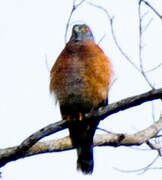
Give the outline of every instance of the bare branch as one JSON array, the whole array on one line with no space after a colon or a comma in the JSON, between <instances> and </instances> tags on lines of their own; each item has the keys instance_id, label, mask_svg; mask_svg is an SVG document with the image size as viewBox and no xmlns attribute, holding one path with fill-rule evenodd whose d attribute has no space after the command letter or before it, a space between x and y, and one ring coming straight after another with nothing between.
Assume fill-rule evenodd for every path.
<instances>
[{"instance_id":1,"label":"bare branch","mask_svg":"<svg viewBox=\"0 0 162 180\"><path fill-rule=\"evenodd\" d=\"M158 150L162 150L162 144L156 143L157 144L152 144L153 148L151 149ZM160 156L162 156L161 153L160 151Z\"/></svg>"},{"instance_id":2,"label":"bare branch","mask_svg":"<svg viewBox=\"0 0 162 180\"><path fill-rule=\"evenodd\" d=\"M146 4L144 5L146 5L157 15L160 19L161 21L162 19L162 15L160 15L160 13L148 2L144 0L142 0L140 1Z\"/></svg>"},{"instance_id":3,"label":"bare branch","mask_svg":"<svg viewBox=\"0 0 162 180\"><path fill-rule=\"evenodd\" d=\"M113 132L107 130L99 127L97 127L97 130L103 131L103 132L108 133L111 134L109 133L113 134Z\"/></svg>"},{"instance_id":4,"label":"bare branch","mask_svg":"<svg viewBox=\"0 0 162 180\"><path fill-rule=\"evenodd\" d=\"M112 114L115 113L119 112L119 111L127 109L141 104L145 102L157 99L161 99L162 97L162 88L158 89L155 89L142 94L126 98L118 102L110 104L110 105L99 108L97 111L91 112L85 115L87 119L94 117L93 118L103 119Z\"/></svg>"},{"instance_id":5,"label":"bare branch","mask_svg":"<svg viewBox=\"0 0 162 180\"><path fill-rule=\"evenodd\" d=\"M162 61L161 63L154 67L149 70L145 71L145 73L148 73L153 71L157 69L162 66Z\"/></svg>"},{"instance_id":6,"label":"bare branch","mask_svg":"<svg viewBox=\"0 0 162 180\"><path fill-rule=\"evenodd\" d=\"M115 35L113 24L113 17L110 22L111 24L111 30L113 39L116 45L120 52L131 65L139 72L140 70L139 69L136 65L129 57L123 50L120 46Z\"/></svg>"},{"instance_id":7,"label":"bare branch","mask_svg":"<svg viewBox=\"0 0 162 180\"><path fill-rule=\"evenodd\" d=\"M146 143L152 150L156 150L157 151L159 156L161 156L161 152L159 148L156 148L158 147L153 144L148 140Z\"/></svg>"},{"instance_id":8,"label":"bare branch","mask_svg":"<svg viewBox=\"0 0 162 180\"><path fill-rule=\"evenodd\" d=\"M18 146L13 149L9 148L7 149L6 154L2 149L0 152L0 167L4 166L6 163L17 159L23 157L24 155L29 149L31 147L38 141L44 137L45 137L52 134L62 130L68 127L68 123L69 125L70 123L64 120L57 122L49 125L32 134L32 135L27 138Z\"/></svg>"},{"instance_id":9,"label":"bare branch","mask_svg":"<svg viewBox=\"0 0 162 180\"><path fill-rule=\"evenodd\" d=\"M43 55L45 56L45 63L47 71L50 72L50 68L48 62L47 54Z\"/></svg>"},{"instance_id":10,"label":"bare branch","mask_svg":"<svg viewBox=\"0 0 162 180\"><path fill-rule=\"evenodd\" d=\"M73 6L69 16L67 22L65 30L64 41L65 39L65 45L67 41L67 35L70 24L71 19L73 14L76 9L82 5L82 3L83 3L87 0L83 0L79 2L81 3L75 4L76 0L73 1Z\"/></svg>"},{"instance_id":11,"label":"bare branch","mask_svg":"<svg viewBox=\"0 0 162 180\"><path fill-rule=\"evenodd\" d=\"M146 30L147 30L151 23L153 19L152 17L145 26L142 31L143 34Z\"/></svg>"},{"instance_id":12,"label":"bare branch","mask_svg":"<svg viewBox=\"0 0 162 180\"><path fill-rule=\"evenodd\" d=\"M141 71L139 69L136 65L129 57L120 46L118 42L115 34L113 25L114 19L114 17L111 17L107 10L108 9L106 9L101 6L94 4L90 2L87 2L88 4L94 7L99 9L105 13L110 23L111 31L114 42L120 52L131 65L139 72Z\"/></svg>"},{"instance_id":13,"label":"bare branch","mask_svg":"<svg viewBox=\"0 0 162 180\"><path fill-rule=\"evenodd\" d=\"M161 119L153 124L147 128L143 130L131 135L123 134L109 133L102 135L97 134L94 138L94 146L112 146L117 147L123 145L123 146L140 145L145 142L149 140L152 137L156 136L158 133L162 128L162 117ZM57 152L62 151L69 150L73 149L72 145L71 140L69 137L65 137L60 139L47 141L42 142L38 142L34 145L20 157L26 157L39 154L53 152ZM14 153L15 149L17 149L21 146L15 146L17 147L13 147L1 150L0 153L0 160L3 160L3 156L7 156L8 152L10 155L13 150ZM14 160L21 158L17 156ZM2 163L0 163L1 167L2 165Z\"/></svg>"},{"instance_id":14,"label":"bare branch","mask_svg":"<svg viewBox=\"0 0 162 180\"><path fill-rule=\"evenodd\" d=\"M143 31L142 28L142 23L141 25L142 18L147 14L145 13L142 17L141 14L141 2L146 2L142 0L140 0L139 3L139 9L138 7L139 13L139 52L140 66L140 70L138 67L130 58L121 47L117 40L114 30L113 21L114 23L114 17L111 17L107 10L103 7L99 5L94 4L90 2L87 2L87 4L88 4L96 8L97 8L105 13L110 23L111 31L114 42L120 52L129 63L139 72L140 72L140 73L151 88L152 89L154 89L154 87L151 83L146 75L146 73L144 71L142 59L142 33L147 29L150 24L152 20L152 19L148 22Z\"/></svg>"},{"instance_id":15,"label":"bare branch","mask_svg":"<svg viewBox=\"0 0 162 180\"><path fill-rule=\"evenodd\" d=\"M158 154L147 166L139 169L131 170L124 170L117 168L113 168L116 170L124 173L128 173L141 172L138 174L143 174L144 173L148 170L153 169L151 167L156 161L159 157Z\"/></svg>"},{"instance_id":16,"label":"bare branch","mask_svg":"<svg viewBox=\"0 0 162 180\"><path fill-rule=\"evenodd\" d=\"M89 3L89 5L94 7L97 8L105 13L109 20L111 19L111 17L107 10L108 9L106 9L103 7L99 5L94 4L90 2L87 2L88 5Z\"/></svg>"},{"instance_id":17,"label":"bare branch","mask_svg":"<svg viewBox=\"0 0 162 180\"><path fill-rule=\"evenodd\" d=\"M141 4L142 0L139 1L138 11L139 25L139 53L140 67L140 71L146 81L151 88L152 89L154 89L153 85L151 83L147 77L144 71L143 65L142 52L142 31L143 33L142 26L142 21L141 8Z\"/></svg>"},{"instance_id":18,"label":"bare branch","mask_svg":"<svg viewBox=\"0 0 162 180\"><path fill-rule=\"evenodd\" d=\"M26 139L18 146L12 148L8 148L4 150L0 150L0 167L4 166L7 163L11 161L16 160L25 156L31 147L37 142L44 137L52 134L62 130L70 126L72 122L63 120L56 123L51 124L34 133ZM113 103L107 106L99 108L97 111L91 112L85 115L85 120L89 121L90 120L103 119L109 115L141 104L145 102L157 99L162 98L162 88L154 90L135 96L127 98L115 103ZM161 119L150 127L145 130L142 131L137 134L131 135L115 134L108 135L104 135L105 139L102 136L96 145L109 145L112 144L113 146L126 145L138 145L142 143L147 141L149 138L153 137L161 130L162 124L162 119ZM68 141L67 142L66 146L67 145L72 142ZM54 146L50 146L51 149ZM102 143L100 144L99 141L100 143L102 139ZM69 145L68 148L70 148Z\"/></svg>"},{"instance_id":19,"label":"bare branch","mask_svg":"<svg viewBox=\"0 0 162 180\"><path fill-rule=\"evenodd\" d=\"M106 36L106 34L104 34L100 39L97 44L99 45L103 40Z\"/></svg>"}]
</instances>

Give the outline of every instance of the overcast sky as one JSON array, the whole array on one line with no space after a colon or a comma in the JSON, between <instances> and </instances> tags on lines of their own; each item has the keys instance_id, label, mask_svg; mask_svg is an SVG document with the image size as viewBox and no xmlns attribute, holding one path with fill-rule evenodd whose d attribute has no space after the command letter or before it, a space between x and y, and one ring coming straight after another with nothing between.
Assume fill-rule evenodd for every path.
<instances>
[{"instance_id":1,"label":"overcast sky","mask_svg":"<svg viewBox=\"0 0 162 180\"><path fill-rule=\"evenodd\" d=\"M0 149L18 144L31 134L43 127L53 122L61 120L58 106L55 106L54 99L49 93L49 72L53 64L65 45L64 38L66 23L72 7L72 0L0 0L0 86ZM8 164L2 169L3 180L33 180L37 179L42 180L46 179L50 180L57 179L85 179L89 180L108 179L122 179L143 180L156 178L156 180L160 180L162 175L161 170L150 170L141 175L137 172L131 173L121 173L114 168L125 170L136 170L145 167L156 157L157 153L152 151L144 151L135 149L141 147L121 147L117 148L107 147L99 147L94 149L94 161L95 165L93 175L89 176L85 176L76 171L76 151L61 152L41 155L19 160ZM94 34L97 43L105 35L106 35L100 45L104 52L110 58L113 67L114 75L113 79L117 79L110 91L109 98L110 103L132 95L138 94L149 90L149 86L135 68L130 65L120 53L113 41L108 19L104 12L91 6L84 2L81 7L73 14L71 21L72 24L83 22L90 26ZM104 7L114 19L114 28L117 39L121 46L131 59L137 66L139 65L138 48L138 0L102 0L90 1ZM146 103L139 107L124 111L109 117L100 124L101 127L113 132L132 133L136 132L145 128L153 122L152 117L152 103ZM161 44L162 40L162 24L160 20L150 9L143 6L142 13L145 14L143 21L144 26L152 19L151 23L144 33L142 38L143 44L142 55L144 68L147 70L159 64L162 60ZM156 87L162 87L162 67L148 74L151 83ZM155 118L157 120L161 110L161 105L159 101L154 102ZM162 14L162 0L150 1L155 8ZM58 138L67 135L67 131L63 131L45 139ZM72 27L71 25L67 35L69 39ZM160 159L154 166L162 165ZM146 149L146 145L140 148Z\"/></svg>"}]
</instances>

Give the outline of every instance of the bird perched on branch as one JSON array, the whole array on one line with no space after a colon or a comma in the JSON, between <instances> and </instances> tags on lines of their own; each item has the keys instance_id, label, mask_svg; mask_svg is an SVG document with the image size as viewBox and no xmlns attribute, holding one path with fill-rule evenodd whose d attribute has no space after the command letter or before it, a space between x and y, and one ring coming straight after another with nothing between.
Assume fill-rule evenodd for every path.
<instances>
[{"instance_id":1,"label":"bird perched on branch","mask_svg":"<svg viewBox=\"0 0 162 180\"><path fill-rule=\"evenodd\" d=\"M94 42L94 38L92 33L90 29L85 23L81 25L75 25L73 26L71 38L57 59L51 71L50 91L55 95L58 102L59 102L61 114L63 119L69 121L73 121L69 129L70 135L72 142L73 146L77 149L78 160L77 161L77 169L82 171L85 174L91 174L93 171L93 137L97 126L99 122L99 119L93 120L87 122L84 118L85 114L100 107L100 106L107 105L108 91L110 85L111 73L111 68L109 59L105 55L101 48Z\"/></svg>"}]
</instances>

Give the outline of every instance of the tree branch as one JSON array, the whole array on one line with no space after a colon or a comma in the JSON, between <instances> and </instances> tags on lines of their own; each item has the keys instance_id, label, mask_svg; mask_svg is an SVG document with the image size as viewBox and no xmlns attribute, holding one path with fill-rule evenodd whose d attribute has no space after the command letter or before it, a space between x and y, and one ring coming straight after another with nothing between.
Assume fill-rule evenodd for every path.
<instances>
[{"instance_id":1,"label":"tree branch","mask_svg":"<svg viewBox=\"0 0 162 180\"><path fill-rule=\"evenodd\" d=\"M141 11L141 3L144 1L142 0L139 1L138 10L139 25L139 55L140 67L140 71L146 81L151 88L154 89L153 85L152 84L149 80L146 74L145 73L143 65L142 50L142 41L143 29L142 24L143 16L140 14L142 14Z\"/></svg>"},{"instance_id":2,"label":"tree branch","mask_svg":"<svg viewBox=\"0 0 162 180\"><path fill-rule=\"evenodd\" d=\"M146 4L144 5L146 5L157 15L160 19L161 20L162 20L162 16L150 3L144 0L142 0L140 1Z\"/></svg>"},{"instance_id":3,"label":"tree branch","mask_svg":"<svg viewBox=\"0 0 162 180\"><path fill-rule=\"evenodd\" d=\"M125 59L139 72L140 72L140 70L136 65L126 53L121 47L118 41L117 40L114 30L114 24L113 26L114 22L114 17L111 17L108 11L103 7L99 5L94 4L90 2L88 2L86 3L104 12L108 19L110 23L111 32L113 40L116 46Z\"/></svg>"},{"instance_id":4,"label":"tree branch","mask_svg":"<svg viewBox=\"0 0 162 180\"><path fill-rule=\"evenodd\" d=\"M123 134L111 133L100 135L99 134L95 135L94 140L94 146L110 146L117 147L122 145L123 146L140 145L146 142L151 138L156 136L161 129L162 131L162 116L159 120L147 128L143 130L138 132L131 135ZM73 149L72 142L71 144L71 140L69 137L65 137L60 139L55 140L51 140L42 142L38 142L29 149L23 156L23 158L26 157L39 154L53 152L58 152L62 151L69 150ZM19 148L19 146L15 146L15 147L8 148L0 151L0 161L2 158L3 154L6 154L11 152L18 148ZM19 158L20 157L16 158L19 159Z\"/></svg>"},{"instance_id":5,"label":"tree branch","mask_svg":"<svg viewBox=\"0 0 162 180\"><path fill-rule=\"evenodd\" d=\"M65 30L64 39L66 45L67 39L67 35L70 24L71 19L73 14L76 10L78 8L82 5L82 2L83 4L85 0L82 0L80 3L76 4L76 0L73 1L73 6L71 10L70 14L68 18Z\"/></svg>"},{"instance_id":6,"label":"tree branch","mask_svg":"<svg viewBox=\"0 0 162 180\"><path fill-rule=\"evenodd\" d=\"M34 133L26 139L18 146L17 146L10 148L0 150L0 167L4 166L5 164L9 162L26 156L32 154L31 152L33 148L38 150L46 147L46 149L49 148L57 148L57 152L58 151L65 149L65 144L67 148L67 149L72 148L70 139L68 140L67 138L60 140L55 141L55 145L51 146L52 145L49 146L48 142L44 142L46 143L46 145L41 143L42 142L37 143L37 145L33 146L34 144L44 137L52 134L62 130L70 126L72 122L63 120L49 125ZM158 89L156 89L142 94L130 97L104 107L99 108L97 111L94 111L86 114L85 119L86 120L88 121L94 119L103 119L109 115L119 112L119 111L127 109L141 104L145 102L153 100L162 98L162 88ZM102 136L103 135L98 135L94 138L100 137L99 140L95 140L96 145L111 145L115 146L124 145L138 145L148 140L148 138L155 136L162 127L162 120L160 120L154 124L145 130L144 130L133 135L117 134L110 134ZM50 152L50 150L46 150L46 152ZM64 144L63 148L60 146ZM42 152L43 154L43 149ZM52 152L54 151L53 149Z\"/></svg>"},{"instance_id":7,"label":"tree branch","mask_svg":"<svg viewBox=\"0 0 162 180\"><path fill-rule=\"evenodd\" d=\"M142 94L126 98L115 103L110 104L110 105L99 108L97 111L89 112L91 113L86 114L86 118L88 119L93 117L94 118L104 119L105 118L110 115L129 108L134 107L143 103L149 101L157 99L162 99L162 88L158 88L160 89L155 89Z\"/></svg>"}]
</instances>

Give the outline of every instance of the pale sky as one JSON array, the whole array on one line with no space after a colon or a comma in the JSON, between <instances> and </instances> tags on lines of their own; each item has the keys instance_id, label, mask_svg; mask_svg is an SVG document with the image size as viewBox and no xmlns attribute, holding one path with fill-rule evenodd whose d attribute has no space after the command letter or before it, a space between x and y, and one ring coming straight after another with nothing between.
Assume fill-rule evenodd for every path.
<instances>
[{"instance_id":1,"label":"pale sky","mask_svg":"<svg viewBox=\"0 0 162 180\"><path fill-rule=\"evenodd\" d=\"M61 120L60 114L58 108L49 92L49 70L64 47L64 36L67 20L71 10L73 1L71 0L45 0L0 0L0 81L1 87L0 92L0 140L1 144L0 149L12 146L17 145L32 133L53 122ZM89 176L85 176L76 171L76 154L75 150L64 152L45 154L19 160L8 164L2 168L3 180L32 180L75 179L80 180L84 178L88 180L109 179L140 180L153 179L160 180L162 174L160 170L150 170L141 175L136 172L132 173L121 173L114 168L125 170L135 170L145 167L155 158L157 153L152 151L145 151L134 149L139 147L121 147L117 148L109 147L99 147L94 149L94 161L95 165L93 175ZM71 22L73 24L80 22L90 25L97 43L105 33L106 35L100 46L111 60L114 72L114 77L118 79L111 88L109 96L109 103L114 102L123 98L141 93L149 90L149 87L142 77L125 59L120 53L113 41L109 22L105 14L101 11L85 3L73 14ZM114 28L117 39L124 50L129 56L133 62L139 65L138 49L138 17L137 0L124 0L120 1L116 0L88 0L104 7L114 19ZM146 104L112 115L99 124L101 127L113 132L134 133L147 127L153 122L152 117L152 103L144 103ZM148 8L143 7L142 11L145 15L143 22L144 26L152 17L152 22L143 35L143 49L142 53L144 68L147 70L159 64L162 60L161 44L162 40L162 23L158 17ZM148 74L150 80L157 88L162 86L162 67ZM162 4L161 0L150 1L155 8L162 14ZM155 114L155 120L159 117L161 105L157 100L154 104ZM62 137L69 134L65 131L44 139L50 139ZM162 165L160 159L154 166ZM68 39L71 33L71 26L68 32ZM146 148L145 145L140 148ZM97 133L102 133L98 130Z\"/></svg>"}]
</instances>

